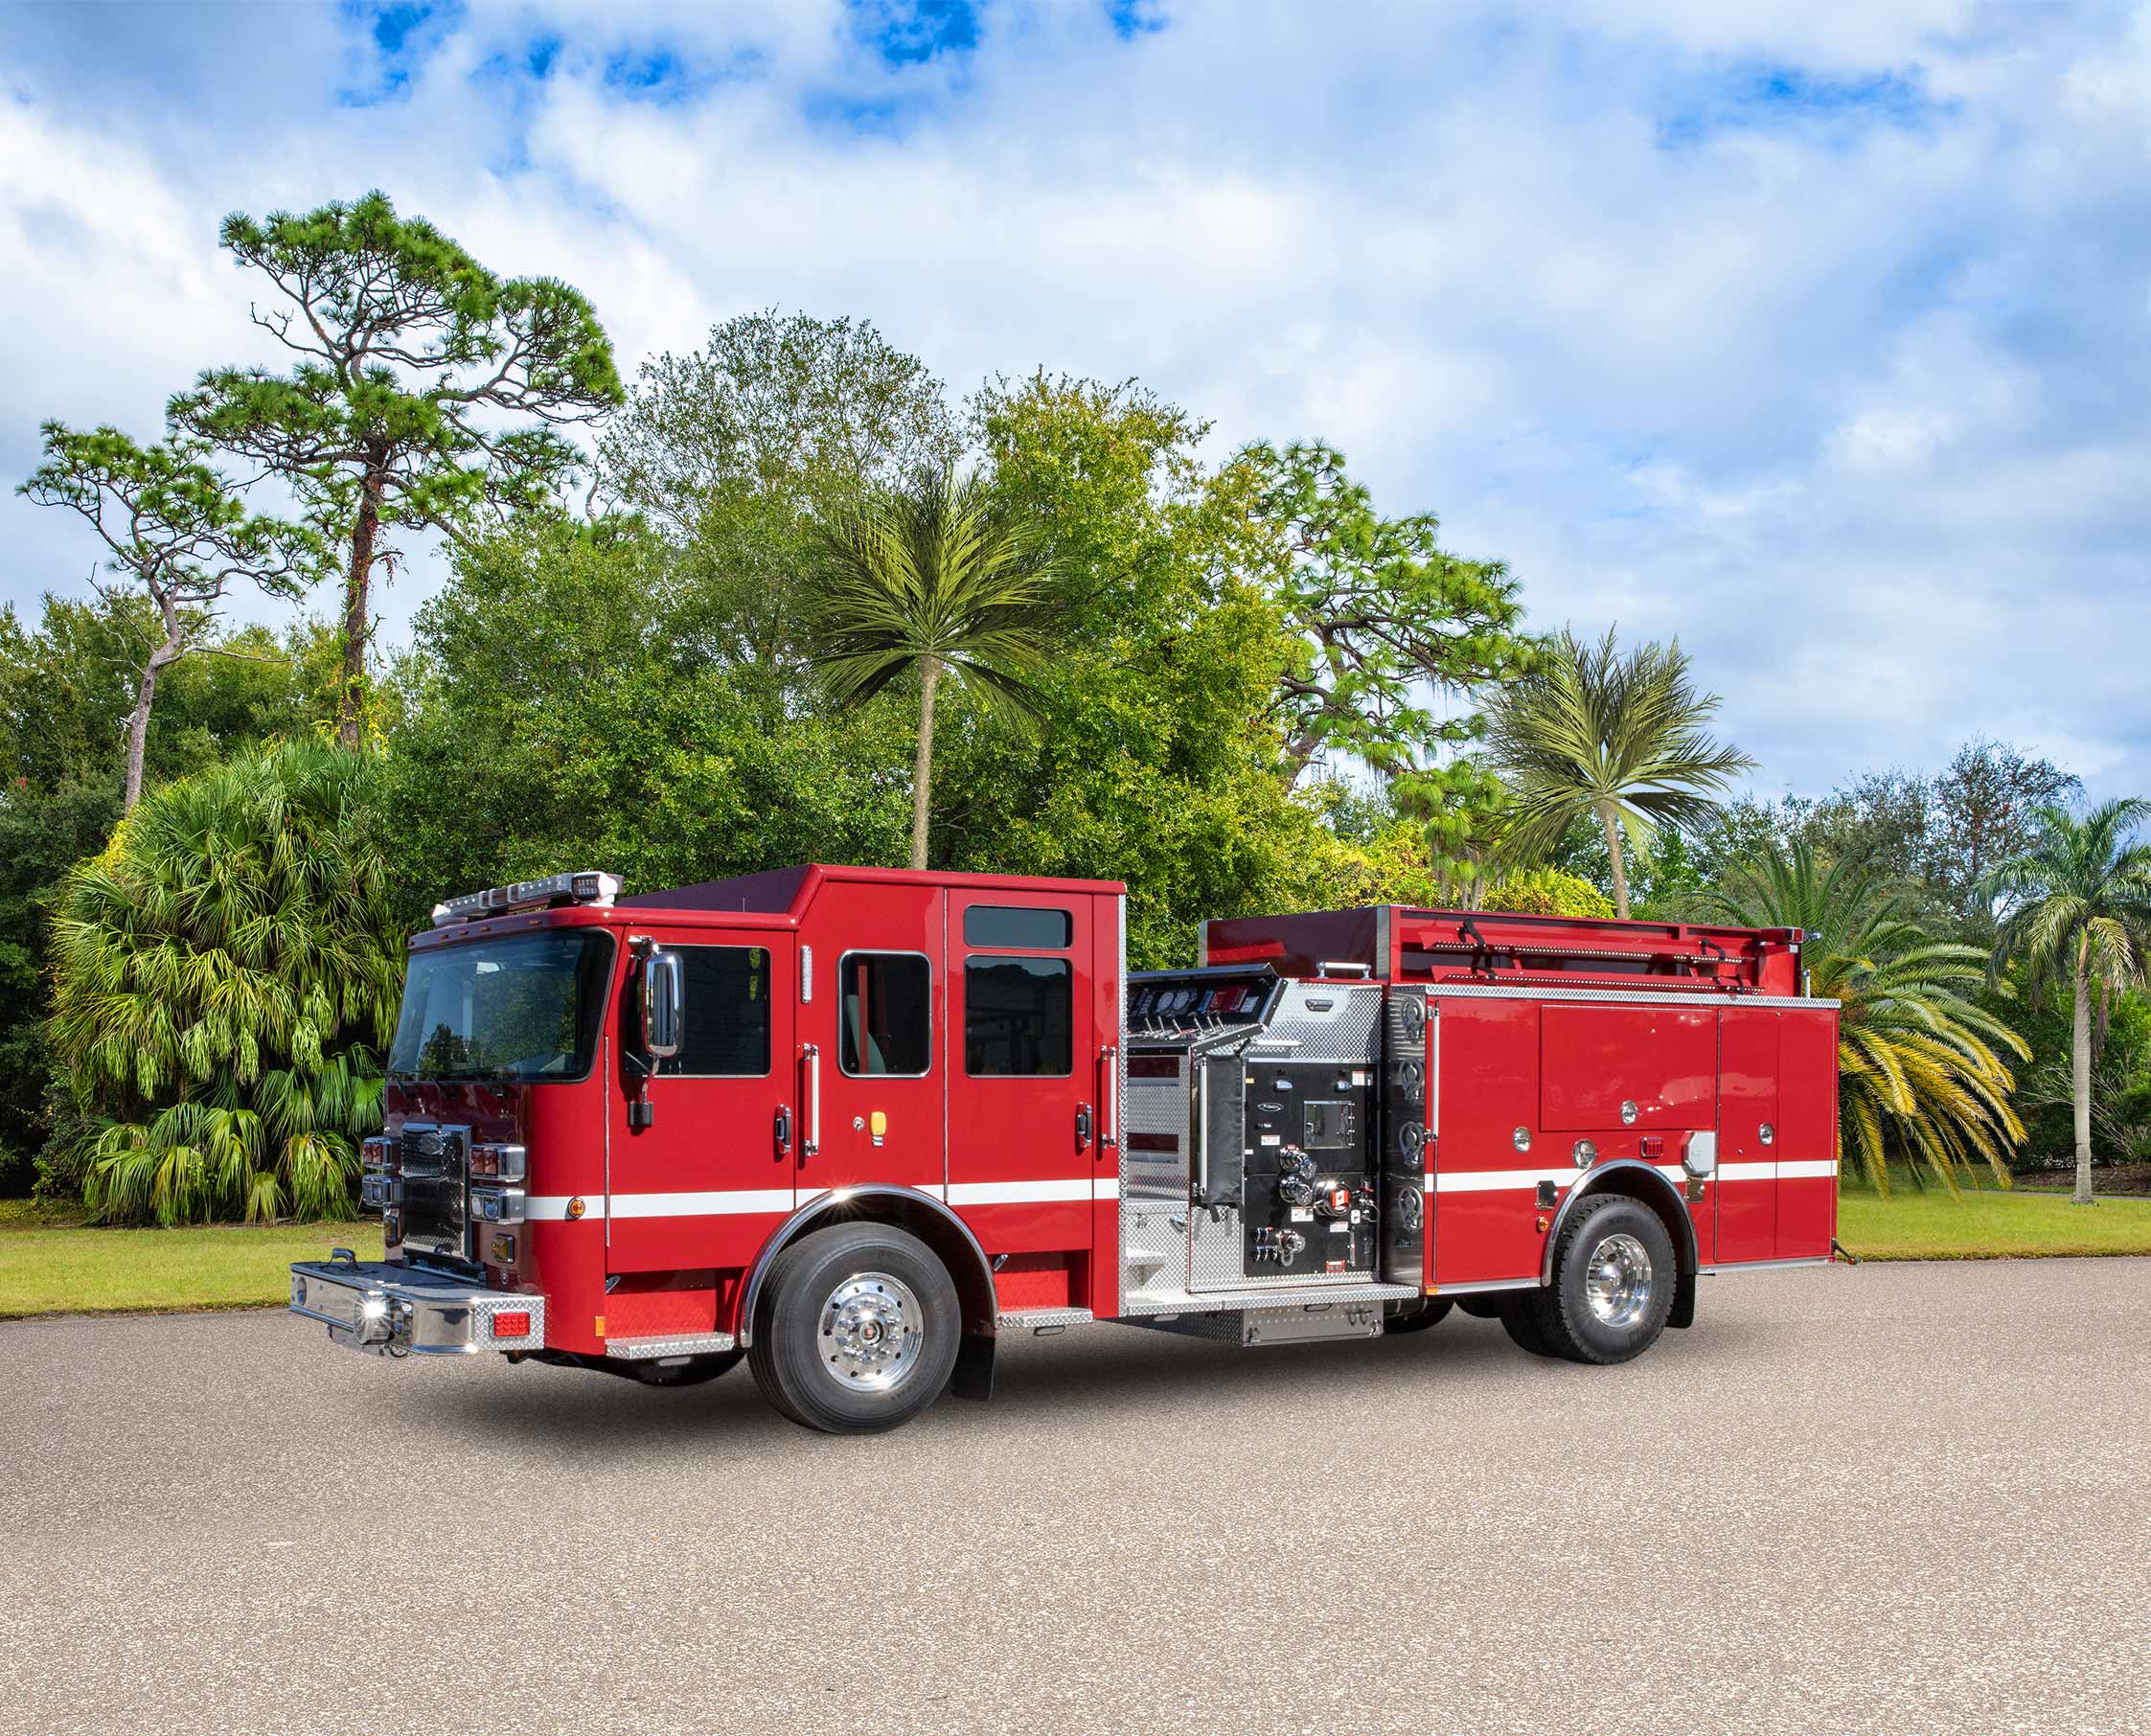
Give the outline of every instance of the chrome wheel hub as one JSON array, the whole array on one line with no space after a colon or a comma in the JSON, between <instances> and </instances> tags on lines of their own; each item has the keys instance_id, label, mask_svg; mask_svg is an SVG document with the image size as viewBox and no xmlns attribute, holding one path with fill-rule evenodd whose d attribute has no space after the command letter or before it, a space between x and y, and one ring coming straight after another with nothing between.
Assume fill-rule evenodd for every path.
<instances>
[{"instance_id":1,"label":"chrome wheel hub","mask_svg":"<svg viewBox=\"0 0 2151 1736\"><path fill-rule=\"evenodd\" d=\"M816 1341L822 1365L839 1384L853 1390L886 1391L903 1382L917 1362L923 1341L924 1312L914 1292L899 1279L884 1273L867 1272L846 1277L829 1296L821 1309Z\"/></svg>"},{"instance_id":2,"label":"chrome wheel hub","mask_svg":"<svg viewBox=\"0 0 2151 1736\"><path fill-rule=\"evenodd\" d=\"M1590 1256L1585 1272L1585 1298L1595 1319L1612 1327L1628 1327L1640 1319L1649 1304L1653 1268L1647 1251L1636 1239L1626 1234L1614 1234L1600 1241Z\"/></svg>"}]
</instances>

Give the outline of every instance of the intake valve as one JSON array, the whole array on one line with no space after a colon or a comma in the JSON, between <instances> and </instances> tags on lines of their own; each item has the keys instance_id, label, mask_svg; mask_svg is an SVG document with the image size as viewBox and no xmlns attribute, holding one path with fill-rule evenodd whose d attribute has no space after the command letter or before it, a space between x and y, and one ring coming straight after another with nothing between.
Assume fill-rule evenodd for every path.
<instances>
[{"instance_id":1,"label":"intake valve","mask_svg":"<svg viewBox=\"0 0 2151 1736\"><path fill-rule=\"evenodd\" d=\"M1315 1161L1299 1147L1286 1146L1279 1153L1279 1174L1275 1188L1280 1200L1293 1208L1304 1208L1313 1203L1315 1197Z\"/></svg>"},{"instance_id":2,"label":"intake valve","mask_svg":"<svg viewBox=\"0 0 2151 1736\"><path fill-rule=\"evenodd\" d=\"M1288 1265L1306 1245L1306 1237L1300 1232L1290 1228L1276 1229L1262 1225L1256 1232L1252 1251L1255 1261L1271 1261Z\"/></svg>"}]
</instances>

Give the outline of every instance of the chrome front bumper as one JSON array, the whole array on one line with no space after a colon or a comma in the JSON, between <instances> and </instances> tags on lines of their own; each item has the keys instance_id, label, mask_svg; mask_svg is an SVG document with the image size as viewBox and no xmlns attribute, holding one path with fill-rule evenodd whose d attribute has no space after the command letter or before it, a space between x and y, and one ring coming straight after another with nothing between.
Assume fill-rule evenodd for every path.
<instances>
[{"instance_id":1,"label":"chrome front bumper","mask_svg":"<svg viewBox=\"0 0 2151 1736\"><path fill-rule=\"evenodd\" d=\"M542 1295L473 1288L468 1281L399 1264L362 1263L347 1257L291 1264L290 1312L327 1325L332 1343L383 1355L473 1355L483 1351L535 1351L544 1345L545 1299Z\"/></svg>"}]
</instances>

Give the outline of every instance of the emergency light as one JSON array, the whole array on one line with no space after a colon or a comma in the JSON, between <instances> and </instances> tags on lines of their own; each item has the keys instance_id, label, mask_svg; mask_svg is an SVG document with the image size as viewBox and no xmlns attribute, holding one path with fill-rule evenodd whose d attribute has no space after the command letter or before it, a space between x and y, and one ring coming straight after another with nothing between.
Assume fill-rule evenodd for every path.
<instances>
[{"instance_id":1,"label":"emergency light","mask_svg":"<svg viewBox=\"0 0 2151 1736\"><path fill-rule=\"evenodd\" d=\"M454 898L434 905L431 918L437 927L450 921L469 921L529 907L574 903L610 905L620 893L622 881L619 876L592 871L575 871L557 874L538 879L514 883Z\"/></svg>"}]
</instances>

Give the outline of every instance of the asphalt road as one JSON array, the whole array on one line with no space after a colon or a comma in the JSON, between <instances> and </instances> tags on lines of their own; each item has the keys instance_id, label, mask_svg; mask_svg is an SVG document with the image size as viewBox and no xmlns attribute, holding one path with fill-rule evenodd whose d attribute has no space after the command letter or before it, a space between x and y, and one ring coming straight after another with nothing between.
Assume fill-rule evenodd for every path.
<instances>
[{"instance_id":1,"label":"asphalt road","mask_svg":"<svg viewBox=\"0 0 2151 1736\"><path fill-rule=\"evenodd\" d=\"M1788 1270L1706 1281L1698 1323L1626 1368L1592 1370L1526 1359L1490 1323L1455 1316L1425 1336L1247 1352L1113 1326L1008 1343L992 1405L947 1401L905 1431L859 1441L811 1436L765 1409L745 1371L677 1393L542 1366L393 1364L332 1349L317 1329L276 1313L0 1325L0 1454L11 1487L0 1569L0 1732L690 1731L2151 1731L2151 1261L2099 1261Z\"/></svg>"}]
</instances>

